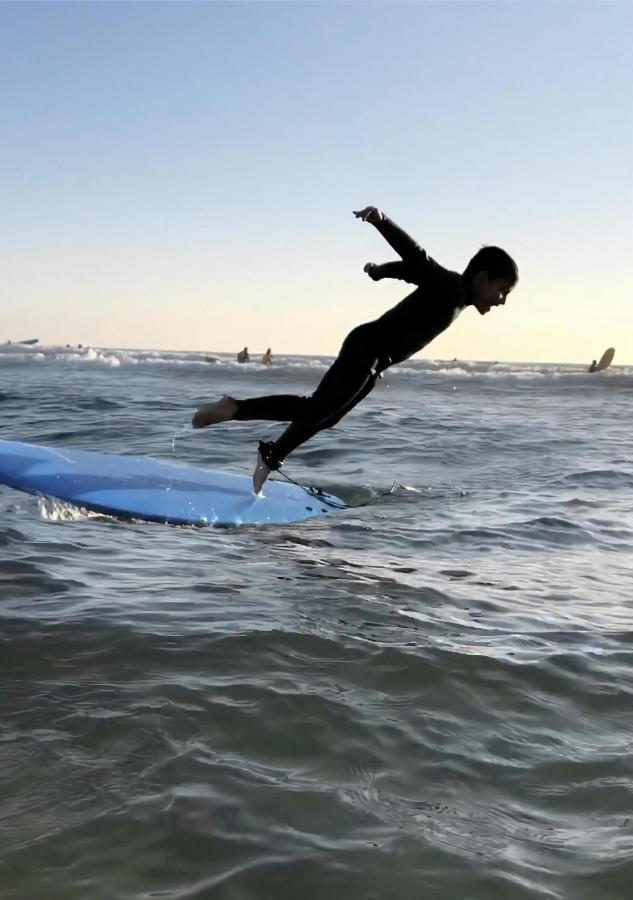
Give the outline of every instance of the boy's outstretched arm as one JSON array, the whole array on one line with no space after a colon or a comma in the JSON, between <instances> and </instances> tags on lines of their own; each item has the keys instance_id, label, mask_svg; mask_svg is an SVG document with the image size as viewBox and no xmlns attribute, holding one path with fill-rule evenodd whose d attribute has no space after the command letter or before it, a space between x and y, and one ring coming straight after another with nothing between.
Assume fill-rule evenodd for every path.
<instances>
[{"instance_id":1,"label":"boy's outstretched arm","mask_svg":"<svg viewBox=\"0 0 633 900\"><path fill-rule=\"evenodd\" d=\"M368 263L365 265L363 270L372 280L377 281L387 278L399 279L411 284L417 284L419 280L415 278L415 274L407 264L400 260L382 264Z\"/></svg>"},{"instance_id":2,"label":"boy's outstretched arm","mask_svg":"<svg viewBox=\"0 0 633 900\"><path fill-rule=\"evenodd\" d=\"M369 206L361 210L354 211L355 216L374 225L377 229L403 260L407 264L417 268L427 266L427 257L425 251L407 234L379 210L375 207Z\"/></svg>"}]
</instances>

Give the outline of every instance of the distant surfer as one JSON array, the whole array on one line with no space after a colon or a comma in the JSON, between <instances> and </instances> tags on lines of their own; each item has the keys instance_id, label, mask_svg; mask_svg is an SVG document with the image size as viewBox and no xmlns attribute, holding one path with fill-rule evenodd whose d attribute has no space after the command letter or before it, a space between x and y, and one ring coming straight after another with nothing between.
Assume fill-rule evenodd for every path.
<instances>
[{"instance_id":1,"label":"distant surfer","mask_svg":"<svg viewBox=\"0 0 633 900\"><path fill-rule=\"evenodd\" d=\"M246 363L250 362L250 359L247 346L237 354L237 363Z\"/></svg>"},{"instance_id":2,"label":"distant surfer","mask_svg":"<svg viewBox=\"0 0 633 900\"><path fill-rule=\"evenodd\" d=\"M264 354L263 354L261 359L261 363L265 365L271 365L273 359L271 351L271 348L268 348Z\"/></svg>"},{"instance_id":3,"label":"distant surfer","mask_svg":"<svg viewBox=\"0 0 633 900\"><path fill-rule=\"evenodd\" d=\"M590 365L590 366L588 370L589 373L592 373L596 371L598 366L597 362L598 361L594 359Z\"/></svg>"},{"instance_id":4,"label":"distant surfer","mask_svg":"<svg viewBox=\"0 0 633 900\"><path fill-rule=\"evenodd\" d=\"M337 357L311 396L277 395L241 400L228 396L198 409L192 420L193 428L199 428L230 420L268 420L291 422L276 441L260 442L253 482L255 492L259 493L271 471L277 470L292 451L322 430L333 426L368 394L386 369L411 357L447 328L465 307L473 305L482 316L494 306L504 305L508 295L518 281L518 270L515 262L503 249L491 246L481 248L470 261L462 274L447 270L429 257L417 243L376 207L370 206L353 213L357 218L374 225L399 256L400 260L378 265L369 262L363 270L376 282L384 278L395 278L416 285L416 289L377 320L356 326L346 337Z\"/></svg>"}]
</instances>

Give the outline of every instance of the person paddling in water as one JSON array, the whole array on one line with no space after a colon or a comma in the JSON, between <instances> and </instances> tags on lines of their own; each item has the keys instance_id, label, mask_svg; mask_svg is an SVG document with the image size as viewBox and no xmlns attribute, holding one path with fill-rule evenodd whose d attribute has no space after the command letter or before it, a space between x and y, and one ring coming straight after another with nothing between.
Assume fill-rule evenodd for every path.
<instances>
[{"instance_id":1,"label":"person paddling in water","mask_svg":"<svg viewBox=\"0 0 633 900\"><path fill-rule=\"evenodd\" d=\"M289 454L320 431L334 426L372 390L377 380L386 369L411 357L447 328L464 308L472 304L482 316L495 306L504 305L508 295L518 281L518 266L505 250L492 246L483 247L475 254L462 274L445 269L431 258L416 242L375 206L353 212L357 218L373 225L399 256L399 260L379 265L368 263L363 270L375 281L391 277L417 286L414 291L376 320L357 326L346 337L337 357L311 396L275 395L241 400L228 396L198 409L192 420L193 428L200 428L226 421L265 420L289 422L289 427L274 441L260 442L253 479L254 493L259 494L271 471L277 470Z\"/></svg>"}]
</instances>

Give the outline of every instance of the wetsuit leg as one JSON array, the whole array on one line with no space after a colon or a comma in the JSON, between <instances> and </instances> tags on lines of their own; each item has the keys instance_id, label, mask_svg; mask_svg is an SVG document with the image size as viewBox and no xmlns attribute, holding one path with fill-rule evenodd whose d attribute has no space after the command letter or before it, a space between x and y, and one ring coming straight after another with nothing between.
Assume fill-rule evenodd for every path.
<instances>
[{"instance_id":1,"label":"wetsuit leg","mask_svg":"<svg viewBox=\"0 0 633 900\"><path fill-rule=\"evenodd\" d=\"M280 463L296 448L307 441L320 431L332 427L363 399L368 395L375 385L378 375L375 367L357 371L354 380L350 378L347 383L349 394L341 406L334 410L332 414L316 421L302 420L291 423L278 439L269 445L271 458L274 463Z\"/></svg>"},{"instance_id":2,"label":"wetsuit leg","mask_svg":"<svg viewBox=\"0 0 633 900\"><path fill-rule=\"evenodd\" d=\"M271 395L261 397L237 401L238 408L234 418L241 421L254 420L292 421L305 415L311 398L306 396L290 395Z\"/></svg>"},{"instance_id":3,"label":"wetsuit leg","mask_svg":"<svg viewBox=\"0 0 633 900\"><path fill-rule=\"evenodd\" d=\"M331 427L371 391L377 378L378 357L374 330L362 325L347 336L338 357L325 374L311 397L301 397L290 395L281 395L238 401L238 411L235 418L239 420L258 419L291 420L291 425L270 448L275 462L280 462L293 450L322 429Z\"/></svg>"}]
</instances>

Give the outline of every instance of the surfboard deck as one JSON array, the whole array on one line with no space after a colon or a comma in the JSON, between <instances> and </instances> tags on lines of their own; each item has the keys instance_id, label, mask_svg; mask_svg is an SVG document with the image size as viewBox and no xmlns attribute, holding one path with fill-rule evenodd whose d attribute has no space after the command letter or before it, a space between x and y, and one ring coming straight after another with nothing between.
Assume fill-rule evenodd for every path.
<instances>
[{"instance_id":1,"label":"surfboard deck","mask_svg":"<svg viewBox=\"0 0 633 900\"><path fill-rule=\"evenodd\" d=\"M615 348L608 348L603 354L600 359L596 367L595 371L602 371L609 367L613 360L615 353Z\"/></svg>"},{"instance_id":2,"label":"surfboard deck","mask_svg":"<svg viewBox=\"0 0 633 900\"><path fill-rule=\"evenodd\" d=\"M0 440L0 483L28 493L55 498L95 512L131 519L172 524L225 527L253 524L286 524L328 514L346 505L338 498L285 482L268 481L261 496L254 496L251 477L161 462L151 458L127 456Z\"/></svg>"}]
</instances>

